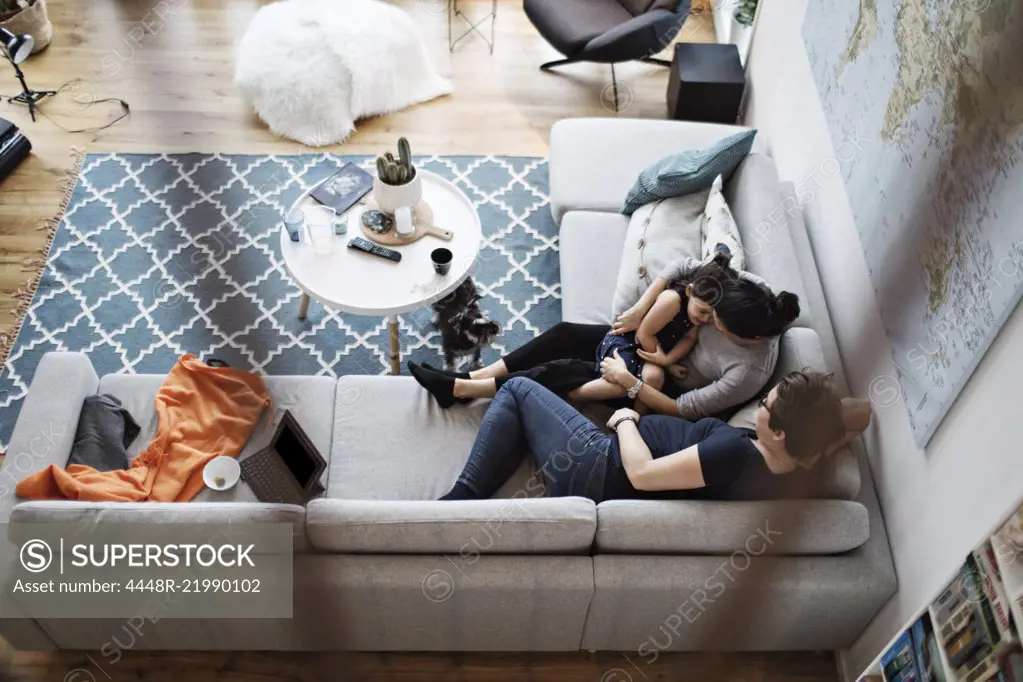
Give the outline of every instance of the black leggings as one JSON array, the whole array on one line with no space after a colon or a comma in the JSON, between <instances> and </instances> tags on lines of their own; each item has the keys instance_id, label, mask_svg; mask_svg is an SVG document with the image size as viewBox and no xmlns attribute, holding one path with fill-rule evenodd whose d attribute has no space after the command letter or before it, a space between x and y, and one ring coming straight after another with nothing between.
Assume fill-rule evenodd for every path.
<instances>
[{"instance_id":1,"label":"black leggings","mask_svg":"<svg viewBox=\"0 0 1023 682\"><path fill-rule=\"evenodd\" d=\"M596 366L595 357L597 348L611 328L607 325L561 322L507 355L503 359L509 374L496 380L498 390L510 379L516 377L530 378L555 393L562 396L592 380L595 376Z\"/></svg>"}]
</instances>

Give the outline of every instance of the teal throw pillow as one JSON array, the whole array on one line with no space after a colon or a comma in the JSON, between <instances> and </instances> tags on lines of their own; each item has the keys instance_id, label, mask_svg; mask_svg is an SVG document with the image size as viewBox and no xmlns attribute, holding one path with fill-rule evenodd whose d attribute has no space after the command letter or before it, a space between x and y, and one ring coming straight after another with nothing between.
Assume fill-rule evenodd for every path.
<instances>
[{"instance_id":1,"label":"teal throw pillow","mask_svg":"<svg viewBox=\"0 0 1023 682\"><path fill-rule=\"evenodd\" d=\"M706 148L682 152L666 157L641 172L626 198L620 213L630 216L643 205L662 199L685 195L710 188L718 174L727 180L738 165L750 152L757 130L748 130L723 139Z\"/></svg>"}]
</instances>

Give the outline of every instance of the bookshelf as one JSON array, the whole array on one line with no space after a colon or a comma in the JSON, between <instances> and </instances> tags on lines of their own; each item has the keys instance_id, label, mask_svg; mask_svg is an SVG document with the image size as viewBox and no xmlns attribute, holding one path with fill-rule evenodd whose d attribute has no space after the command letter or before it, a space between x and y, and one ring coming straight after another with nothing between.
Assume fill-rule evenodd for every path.
<instances>
[{"instance_id":1,"label":"bookshelf","mask_svg":"<svg viewBox=\"0 0 1023 682\"><path fill-rule=\"evenodd\" d=\"M1023 647L1020 642L1023 631L1023 503L995 527L974 549L944 583L943 589L902 628L857 679L861 682L1023 682Z\"/></svg>"}]
</instances>

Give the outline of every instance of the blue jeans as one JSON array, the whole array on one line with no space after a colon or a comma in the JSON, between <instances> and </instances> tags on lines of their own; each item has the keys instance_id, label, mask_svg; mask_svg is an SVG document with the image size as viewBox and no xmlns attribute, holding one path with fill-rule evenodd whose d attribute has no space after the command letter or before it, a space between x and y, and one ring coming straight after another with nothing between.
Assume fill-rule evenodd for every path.
<instances>
[{"instance_id":1,"label":"blue jeans","mask_svg":"<svg viewBox=\"0 0 1023 682\"><path fill-rule=\"evenodd\" d=\"M480 498L489 498L511 477L520 465L524 449L528 447L538 469L544 474L549 497L580 496L602 502L605 476L610 460L612 436L603 433L591 421L549 390L529 379L516 376L505 383L494 398L486 414L459 481L470 489Z\"/></svg>"}]
</instances>

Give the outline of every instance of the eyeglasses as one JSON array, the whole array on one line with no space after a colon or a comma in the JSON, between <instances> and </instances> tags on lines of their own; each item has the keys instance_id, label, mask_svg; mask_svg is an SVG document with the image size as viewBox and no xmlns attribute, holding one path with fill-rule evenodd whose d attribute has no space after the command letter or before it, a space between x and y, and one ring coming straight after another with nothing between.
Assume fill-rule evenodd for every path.
<instances>
[{"instance_id":1,"label":"eyeglasses","mask_svg":"<svg viewBox=\"0 0 1023 682\"><path fill-rule=\"evenodd\" d=\"M769 415L773 417L774 415L770 408L768 404L768 399L769 393L765 393L765 394L761 396L758 402L759 406L763 408L767 411Z\"/></svg>"}]
</instances>

